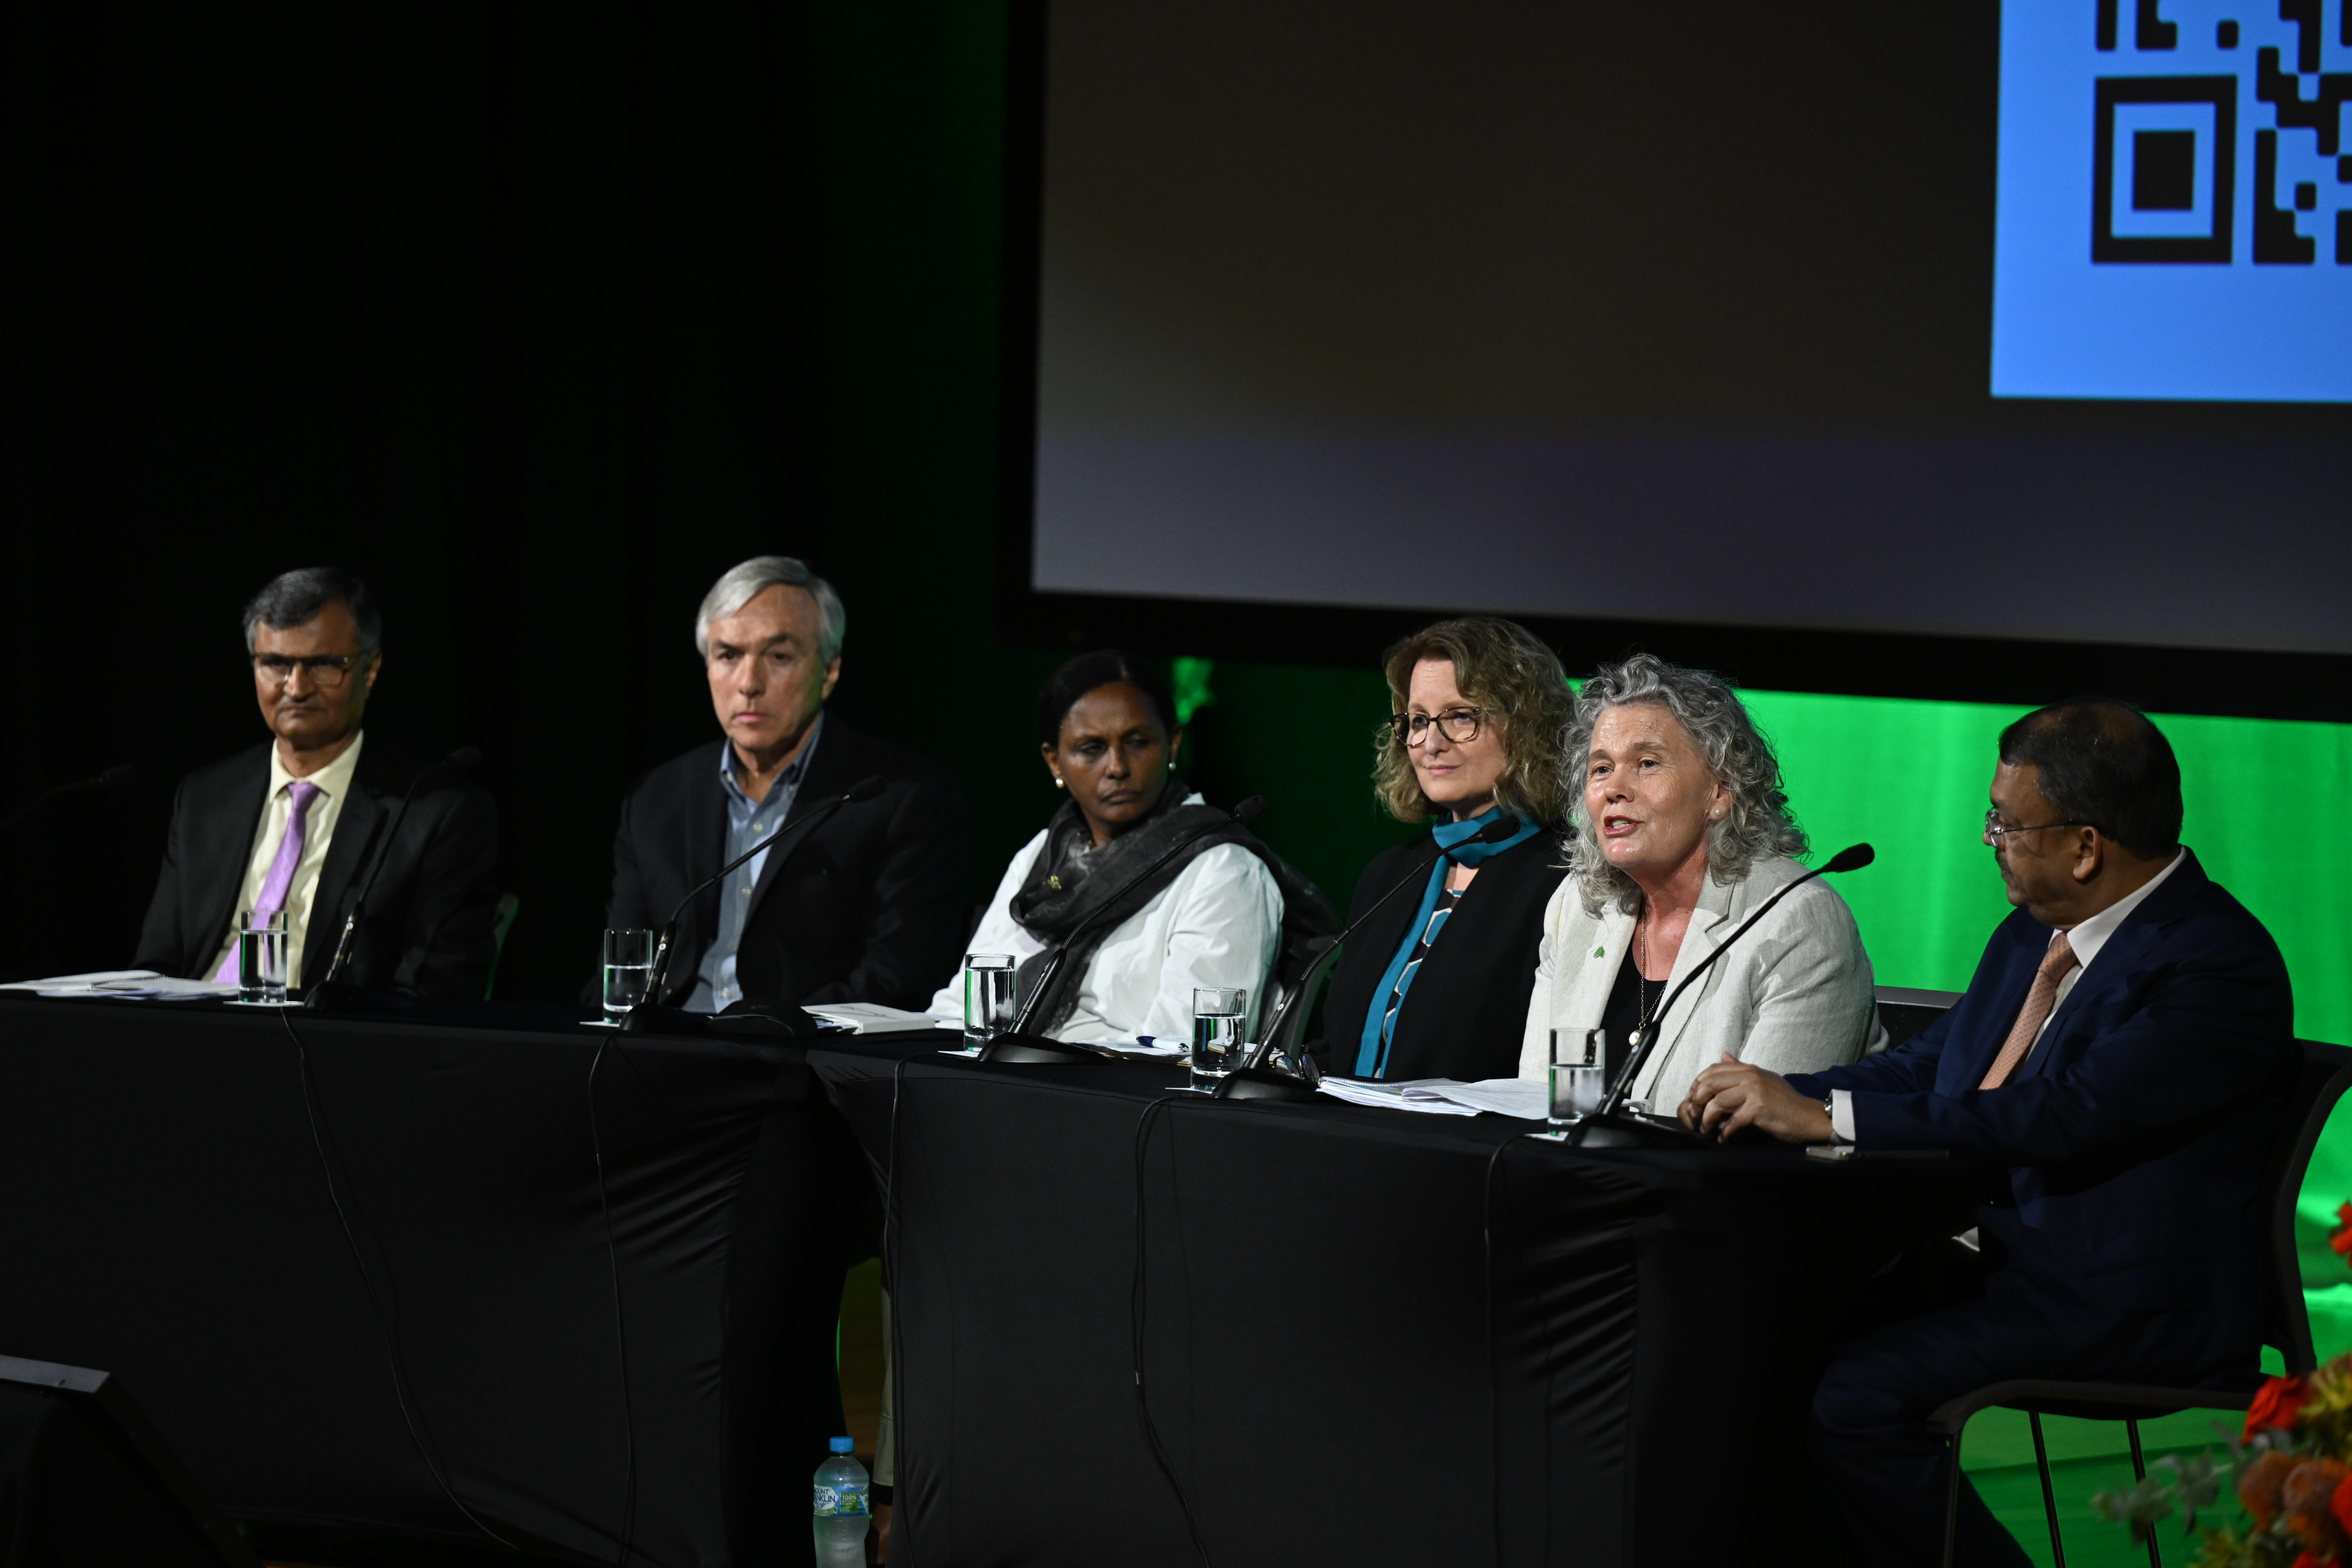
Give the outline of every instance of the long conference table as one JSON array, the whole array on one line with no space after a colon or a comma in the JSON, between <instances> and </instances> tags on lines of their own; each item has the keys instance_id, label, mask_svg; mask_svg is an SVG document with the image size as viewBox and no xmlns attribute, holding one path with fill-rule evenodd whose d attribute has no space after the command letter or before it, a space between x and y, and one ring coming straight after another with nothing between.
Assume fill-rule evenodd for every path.
<instances>
[{"instance_id":1,"label":"long conference table","mask_svg":"<svg viewBox=\"0 0 2352 1568\"><path fill-rule=\"evenodd\" d=\"M1850 1331L1856 1286L1979 1194L1990 1172L1937 1163L1830 1163L1773 1143L1658 1151L1573 1149L1538 1137L1540 1122L1412 1114L1342 1103L1221 1102L1171 1090L1185 1076L1170 1064L979 1065L903 1037L807 1058L886 1182L899 1452L892 1563L899 1568L971 1565L1616 1564L1835 1561L1830 1511L1804 1458L1804 1411L1829 1344Z\"/></svg>"},{"instance_id":2,"label":"long conference table","mask_svg":"<svg viewBox=\"0 0 2352 1568\"><path fill-rule=\"evenodd\" d=\"M809 1563L808 1477L841 1425L834 1333L845 1267L872 1249L877 1211L862 1160L792 1043L620 1037L554 1013L488 1005L349 1017L194 1003L0 999L0 1354L114 1373L224 1513L233 1519L346 1526L486 1546L497 1538L542 1558L649 1565Z\"/></svg>"},{"instance_id":3,"label":"long conference table","mask_svg":"<svg viewBox=\"0 0 2352 1568\"><path fill-rule=\"evenodd\" d=\"M1234 1105L1172 1092L1177 1067L985 1065L941 1054L942 1035L772 1041L622 1037L506 1007L334 1018L200 1005L6 1000L0 1016L0 1353L115 1372L229 1517L352 1525L597 1563L763 1565L808 1560L804 1455L841 1426L829 1323L845 1266L872 1247L887 1201L899 1450L893 1562L908 1568L985 1564L1633 1563L1819 1557L1828 1517L1801 1455L1804 1399L1851 1287L1982 1177L1937 1164L1831 1166L1772 1146L1672 1152L1567 1150L1504 1118L1412 1116L1336 1102Z\"/></svg>"}]
</instances>

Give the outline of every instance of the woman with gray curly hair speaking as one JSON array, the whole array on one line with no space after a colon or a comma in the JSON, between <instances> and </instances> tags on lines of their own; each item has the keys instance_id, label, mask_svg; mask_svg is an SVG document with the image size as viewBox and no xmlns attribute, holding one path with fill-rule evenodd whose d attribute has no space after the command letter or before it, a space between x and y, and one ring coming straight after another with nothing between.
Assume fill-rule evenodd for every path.
<instances>
[{"instance_id":1,"label":"woman with gray curly hair speaking","mask_svg":"<svg viewBox=\"0 0 2352 1568\"><path fill-rule=\"evenodd\" d=\"M1519 1059L1522 1079L1545 1079L1554 1029L1580 1052L1587 1029L1605 1030L1612 1078L1654 1032L1658 1036L1630 1097L1673 1115L1697 1073L1724 1058L1750 1062L1781 1073L1816 1071L1860 1058L1876 1028L1872 971L1851 910L1826 883L1816 880L1787 896L1661 1018L1664 998L1766 900L1802 874L1807 841L1789 809L1775 755L1731 688L1720 679L1643 654L1601 670L1583 685L1570 731L1568 754L1584 782L1581 818L1565 844L1570 870L1549 903Z\"/></svg>"}]
</instances>

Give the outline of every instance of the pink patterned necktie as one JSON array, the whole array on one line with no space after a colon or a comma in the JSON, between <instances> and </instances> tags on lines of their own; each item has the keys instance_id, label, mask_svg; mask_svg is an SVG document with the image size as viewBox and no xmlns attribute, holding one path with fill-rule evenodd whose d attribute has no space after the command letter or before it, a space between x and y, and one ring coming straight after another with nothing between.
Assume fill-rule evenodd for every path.
<instances>
[{"instance_id":1,"label":"pink patterned necktie","mask_svg":"<svg viewBox=\"0 0 2352 1568\"><path fill-rule=\"evenodd\" d=\"M286 829L253 909L256 912L265 914L282 910L307 842L307 815L313 803L322 792L318 784L298 780L289 785L290 808ZM239 979L237 944L234 942L214 981L235 984Z\"/></svg>"},{"instance_id":2,"label":"pink patterned necktie","mask_svg":"<svg viewBox=\"0 0 2352 1568\"><path fill-rule=\"evenodd\" d=\"M2054 932L2013 1027L1979 1087L1987 1090L2003 1086L2027 1054L2054 1008L2058 984L2077 963L2064 931Z\"/></svg>"}]
</instances>

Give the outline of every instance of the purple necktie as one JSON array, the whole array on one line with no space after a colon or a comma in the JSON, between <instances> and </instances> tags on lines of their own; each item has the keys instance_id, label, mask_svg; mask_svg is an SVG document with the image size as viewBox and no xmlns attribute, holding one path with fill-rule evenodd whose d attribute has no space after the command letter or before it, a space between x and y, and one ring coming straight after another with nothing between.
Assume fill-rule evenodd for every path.
<instances>
[{"instance_id":1,"label":"purple necktie","mask_svg":"<svg viewBox=\"0 0 2352 1568\"><path fill-rule=\"evenodd\" d=\"M290 810L286 829L253 910L262 915L282 910L307 840L307 815L315 799L322 793L319 785L298 780L289 785ZM232 941L230 950L214 978L215 982L232 984L239 983L237 942Z\"/></svg>"}]
</instances>

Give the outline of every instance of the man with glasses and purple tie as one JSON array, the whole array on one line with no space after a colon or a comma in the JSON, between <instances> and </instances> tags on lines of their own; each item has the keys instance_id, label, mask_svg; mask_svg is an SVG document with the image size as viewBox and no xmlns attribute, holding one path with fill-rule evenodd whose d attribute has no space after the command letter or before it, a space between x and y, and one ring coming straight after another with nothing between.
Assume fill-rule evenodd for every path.
<instances>
[{"instance_id":1,"label":"man with glasses and purple tie","mask_svg":"<svg viewBox=\"0 0 2352 1568\"><path fill-rule=\"evenodd\" d=\"M325 974L354 901L364 892L366 904L339 978L360 988L445 998L482 996L494 952L496 816L487 792L447 771L424 769L365 735L362 718L383 666L381 619L364 583L331 567L288 571L263 588L245 608L244 626L257 702L272 741L188 775L178 791L161 874L142 932L137 965L173 976L238 981L237 926L246 912L281 917L287 931L287 984L297 991Z\"/></svg>"},{"instance_id":2,"label":"man with glasses and purple tie","mask_svg":"<svg viewBox=\"0 0 2352 1568\"><path fill-rule=\"evenodd\" d=\"M1790 1142L1853 1143L1860 1152L1934 1150L2010 1168L2007 1197L1979 1208L1977 1226L1957 1240L1977 1258L1959 1299L1840 1349L1812 1401L1811 1448L1863 1563L1934 1563L1941 1555L1948 1458L1926 1419L1948 1398L2010 1379L2094 1381L2204 1389L2253 1388L2268 1308L2267 1234L2261 1184L2299 1066L2288 973L2272 936L2181 845L2181 774L2168 742L2143 714L2121 703L2090 699L2036 710L2003 731L1983 829L2014 911L1995 931L1963 998L1914 1040L1855 1064L1784 1079L1729 1061L1700 1073L1682 1108L1685 1120L1722 1132L1751 1125ZM1957 1561L2021 1565L2029 1559L1962 1479Z\"/></svg>"}]
</instances>

